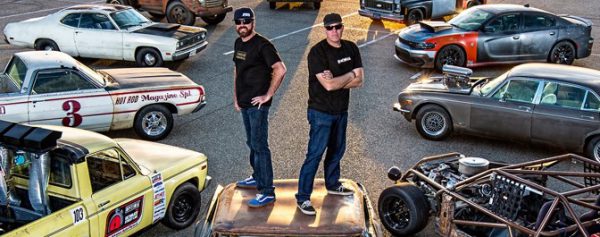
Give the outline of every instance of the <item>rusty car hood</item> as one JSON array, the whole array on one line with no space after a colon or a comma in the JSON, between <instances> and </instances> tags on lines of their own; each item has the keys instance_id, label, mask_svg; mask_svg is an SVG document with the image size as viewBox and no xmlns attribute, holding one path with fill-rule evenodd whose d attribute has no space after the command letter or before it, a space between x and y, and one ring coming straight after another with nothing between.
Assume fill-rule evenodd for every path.
<instances>
[{"instance_id":1,"label":"rusty car hood","mask_svg":"<svg viewBox=\"0 0 600 237\"><path fill-rule=\"evenodd\" d=\"M98 70L106 73L112 77L113 81L107 86L107 90L127 89L144 87L179 86L196 86L198 85L181 73L170 70L166 68L127 68L123 69L112 69Z\"/></svg>"}]
</instances>

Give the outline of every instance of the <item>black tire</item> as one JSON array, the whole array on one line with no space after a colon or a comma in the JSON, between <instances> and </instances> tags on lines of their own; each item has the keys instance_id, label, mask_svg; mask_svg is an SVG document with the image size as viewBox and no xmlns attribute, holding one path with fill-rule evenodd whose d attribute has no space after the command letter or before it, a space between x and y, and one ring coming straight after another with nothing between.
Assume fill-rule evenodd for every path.
<instances>
[{"instance_id":1,"label":"black tire","mask_svg":"<svg viewBox=\"0 0 600 237\"><path fill-rule=\"evenodd\" d=\"M321 2L315 2L314 1L313 6L315 10L319 10L321 7Z\"/></svg>"},{"instance_id":2,"label":"black tire","mask_svg":"<svg viewBox=\"0 0 600 237\"><path fill-rule=\"evenodd\" d=\"M480 0L472 0L467 3L467 8L471 8L471 7L480 5L482 4Z\"/></svg>"},{"instance_id":3,"label":"black tire","mask_svg":"<svg viewBox=\"0 0 600 237\"><path fill-rule=\"evenodd\" d=\"M458 66L465 66L466 62L466 54L460 46L456 45L448 45L444 47L437 53L435 61L435 68L439 70L446 64Z\"/></svg>"},{"instance_id":4,"label":"black tire","mask_svg":"<svg viewBox=\"0 0 600 237\"><path fill-rule=\"evenodd\" d=\"M395 236L409 236L419 232L426 226L429 218L429 206L423 193L419 188L409 183L402 183L385 189L381 194L378 201L378 212L383 226L391 233Z\"/></svg>"},{"instance_id":5,"label":"black tire","mask_svg":"<svg viewBox=\"0 0 600 237\"><path fill-rule=\"evenodd\" d=\"M571 43L567 41L560 41L554 45L548 57L548 62L552 63L561 64L571 65L574 61L576 56L576 51L575 46Z\"/></svg>"},{"instance_id":6,"label":"black tire","mask_svg":"<svg viewBox=\"0 0 600 237\"><path fill-rule=\"evenodd\" d=\"M269 2L269 8L272 9L276 9L276 2Z\"/></svg>"},{"instance_id":7,"label":"black tire","mask_svg":"<svg viewBox=\"0 0 600 237\"><path fill-rule=\"evenodd\" d=\"M173 1L168 5L166 14L168 23L174 23L193 26L195 23L195 18L196 18L195 14L188 9L184 4L179 1Z\"/></svg>"},{"instance_id":8,"label":"black tire","mask_svg":"<svg viewBox=\"0 0 600 237\"><path fill-rule=\"evenodd\" d=\"M423 107L419 109L416 115L416 126L417 130L422 137L429 140L433 140L437 141L442 140L449 136L452 131L452 121L446 110L441 107L437 105L430 104Z\"/></svg>"},{"instance_id":9,"label":"black tire","mask_svg":"<svg viewBox=\"0 0 600 237\"><path fill-rule=\"evenodd\" d=\"M143 67L158 67L162 66L163 62L163 60L161 55L158 50L151 48L142 48L137 51L136 56L136 62L138 66Z\"/></svg>"},{"instance_id":10,"label":"black tire","mask_svg":"<svg viewBox=\"0 0 600 237\"><path fill-rule=\"evenodd\" d=\"M597 136L593 138L586 144L585 155L589 158L596 161L600 162L600 136Z\"/></svg>"},{"instance_id":11,"label":"black tire","mask_svg":"<svg viewBox=\"0 0 600 237\"><path fill-rule=\"evenodd\" d=\"M424 14L422 10L417 8L415 8L410 10L406 16L405 23L407 26L415 24L424 19Z\"/></svg>"},{"instance_id":12,"label":"black tire","mask_svg":"<svg viewBox=\"0 0 600 237\"><path fill-rule=\"evenodd\" d=\"M154 141L163 139L170 133L173 127L174 120L172 114L165 106L161 105L150 105L141 109L136 115L134 122L134 130L138 136L146 140Z\"/></svg>"},{"instance_id":13,"label":"black tire","mask_svg":"<svg viewBox=\"0 0 600 237\"><path fill-rule=\"evenodd\" d=\"M220 14L212 16L207 16L201 17L203 21L210 25L216 25L223 21L225 19L226 15L226 13L222 13L224 14Z\"/></svg>"},{"instance_id":14,"label":"black tire","mask_svg":"<svg viewBox=\"0 0 600 237\"><path fill-rule=\"evenodd\" d=\"M194 222L199 213L201 204L201 195L197 188L192 183L184 183L177 188L171 197L164 219L161 221L167 226L176 230L180 230L188 227Z\"/></svg>"},{"instance_id":15,"label":"black tire","mask_svg":"<svg viewBox=\"0 0 600 237\"><path fill-rule=\"evenodd\" d=\"M40 39L36 41L34 47L36 50L55 51L60 51L59 47L58 46L53 40L47 39Z\"/></svg>"},{"instance_id":16,"label":"black tire","mask_svg":"<svg viewBox=\"0 0 600 237\"><path fill-rule=\"evenodd\" d=\"M106 3L109 4L115 4L126 5L130 5L129 0L106 0Z\"/></svg>"}]
</instances>

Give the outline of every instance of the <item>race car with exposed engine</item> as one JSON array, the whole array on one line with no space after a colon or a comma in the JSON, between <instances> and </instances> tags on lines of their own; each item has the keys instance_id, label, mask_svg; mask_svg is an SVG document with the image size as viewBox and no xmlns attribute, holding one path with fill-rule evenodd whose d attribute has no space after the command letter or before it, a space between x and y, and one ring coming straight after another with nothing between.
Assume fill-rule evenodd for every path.
<instances>
[{"instance_id":1,"label":"race car with exposed engine","mask_svg":"<svg viewBox=\"0 0 600 237\"><path fill-rule=\"evenodd\" d=\"M388 177L396 183L385 189L379 197L378 210L382 222L386 229L396 236L408 236L417 233L427 225L431 215L436 233L440 236L463 237L488 237L591 236L597 236L600 232L600 163L574 154L567 154L515 164L505 164L493 162L477 157L466 157L458 152L424 158L403 173L396 167L389 168Z\"/></svg>"},{"instance_id":2,"label":"race car with exposed engine","mask_svg":"<svg viewBox=\"0 0 600 237\"><path fill-rule=\"evenodd\" d=\"M488 0L392 0L360 0L360 4L359 15L371 18L372 19L379 20L383 19L405 23L407 25L412 25L425 19L433 19L455 14L458 13L467 8L478 5L485 4Z\"/></svg>"},{"instance_id":3,"label":"race car with exposed engine","mask_svg":"<svg viewBox=\"0 0 600 237\"><path fill-rule=\"evenodd\" d=\"M470 67L502 63L514 63L528 61L544 61L563 64L572 64L574 60L587 57L591 54L594 39L591 36L592 22L581 17L569 15L558 15L526 5L496 4L489 4L469 8L447 22L429 21L422 21L401 31L395 43L395 58L404 63L416 67L441 69L446 64Z\"/></svg>"},{"instance_id":4,"label":"race car with exposed engine","mask_svg":"<svg viewBox=\"0 0 600 237\"><path fill-rule=\"evenodd\" d=\"M400 92L394 110L399 111L408 122L415 120L416 129L421 136L430 140L441 140L447 138L452 132L469 134L513 141L538 143L564 150L583 153L600 162L600 71L573 66L541 63L530 63L517 66L496 78L480 78L470 77L473 70L449 65L444 66L444 77L424 76Z\"/></svg>"},{"instance_id":5,"label":"race car with exposed engine","mask_svg":"<svg viewBox=\"0 0 600 237\"><path fill-rule=\"evenodd\" d=\"M311 196L311 200L317 212L317 216L308 216L300 212L297 207L295 195L298 189L298 180L274 180L277 201L272 205L260 208L252 208L245 204L251 199L255 197L257 193L256 189L247 189L237 188L235 184L230 184L225 187L218 186L212 200L205 220L198 221L197 223L194 237L254 236L283 236L294 237L317 236L327 237L332 236L377 237L384 236L383 230L372 207L366 189L360 184L350 180L339 180L346 186L356 191L352 196L327 195L324 179L315 179L314 190Z\"/></svg>"},{"instance_id":6,"label":"race car with exposed engine","mask_svg":"<svg viewBox=\"0 0 600 237\"><path fill-rule=\"evenodd\" d=\"M205 190L211 179L207 174L207 157L203 154L185 149L152 142L130 139L111 139L103 135L79 129L59 126L28 126L0 121L0 234L4 237L75 236L128 236L160 221L167 226L176 230L183 229L193 224L200 210L201 202L201 191Z\"/></svg>"},{"instance_id":7,"label":"race car with exposed engine","mask_svg":"<svg viewBox=\"0 0 600 237\"><path fill-rule=\"evenodd\" d=\"M149 67L160 67L164 61L174 61L181 60L195 55L207 47L206 32L205 28L175 24L153 22L129 6L109 4L98 4L96 5L78 5L69 7L47 16L7 24L4 29L5 42L13 45L43 50L61 51L75 57L79 57L134 61L140 66Z\"/></svg>"},{"instance_id":8,"label":"race car with exposed engine","mask_svg":"<svg viewBox=\"0 0 600 237\"><path fill-rule=\"evenodd\" d=\"M167 136L173 128L173 114L183 115L193 113L202 109L206 105L204 88L182 74L165 68L133 68L94 70L82 64L68 55L61 52L51 51L29 51L14 54L0 77L0 119L21 123L59 125L98 131L104 131L133 128L138 136L148 140L159 140Z\"/></svg>"}]
</instances>

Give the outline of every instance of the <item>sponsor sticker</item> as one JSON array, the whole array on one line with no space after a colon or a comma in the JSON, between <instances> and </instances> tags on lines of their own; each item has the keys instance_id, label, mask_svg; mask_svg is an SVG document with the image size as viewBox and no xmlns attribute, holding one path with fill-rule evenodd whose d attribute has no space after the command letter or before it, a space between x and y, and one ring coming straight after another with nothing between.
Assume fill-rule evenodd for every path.
<instances>
[{"instance_id":1,"label":"sponsor sticker","mask_svg":"<svg viewBox=\"0 0 600 237\"><path fill-rule=\"evenodd\" d=\"M85 219L85 212L82 206L79 206L75 208L70 210L71 215L73 219L73 224L76 225L84 221Z\"/></svg>"},{"instance_id":2,"label":"sponsor sticker","mask_svg":"<svg viewBox=\"0 0 600 237\"><path fill-rule=\"evenodd\" d=\"M141 220L141 216L143 205L143 195L129 202L114 209L110 211L107 218L106 229L106 236L110 237L119 235L133 228L139 224Z\"/></svg>"},{"instance_id":3,"label":"sponsor sticker","mask_svg":"<svg viewBox=\"0 0 600 237\"><path fill-rule=\"evenodd\" d=\"M166 196L164 184L161 173L157 173L151 176L153 191L153 223L154 223L161 219L165 216L166 210Z\"/></svg>"}]
</instances>

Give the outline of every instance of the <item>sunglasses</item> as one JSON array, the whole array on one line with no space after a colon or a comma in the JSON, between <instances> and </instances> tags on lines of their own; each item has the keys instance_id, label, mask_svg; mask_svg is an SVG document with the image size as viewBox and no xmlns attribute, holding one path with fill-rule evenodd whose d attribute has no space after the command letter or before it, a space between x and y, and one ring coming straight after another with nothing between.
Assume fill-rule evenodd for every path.
<instances>
[{"instance_id":1,"label":"sunglasses","mask_svg":"<svg viewBox=\"0 0 600 237\"><path fill-rule=\"evenodd\" d=\"M239 25L244 24L244 25L249 24L253 22L253 19L240 19L236 20L233 21L235 21L235 25Z\"/></svg>"},{"instance_id":2,"label":"sunglasses","mask_svg":"<svg viewBox=\"0 0 600 237\"><path fill-rule=\"evenodd\" d=\"M335 25L332 26L332 25L325 26L325 29L328 31L330 31L334 29L335 28L337 30L341 29L343 26L343 24L339 24Z\"/></svg>"}]
</instances>

